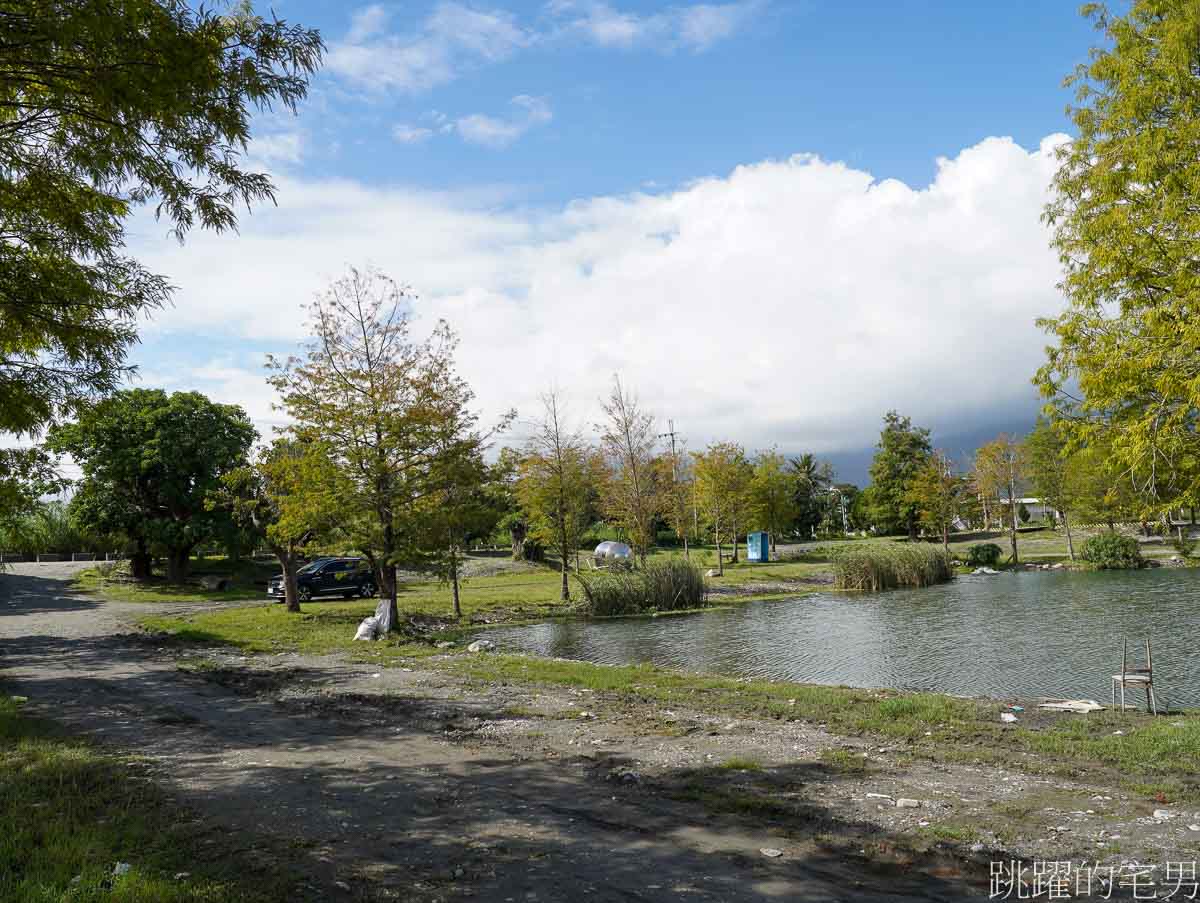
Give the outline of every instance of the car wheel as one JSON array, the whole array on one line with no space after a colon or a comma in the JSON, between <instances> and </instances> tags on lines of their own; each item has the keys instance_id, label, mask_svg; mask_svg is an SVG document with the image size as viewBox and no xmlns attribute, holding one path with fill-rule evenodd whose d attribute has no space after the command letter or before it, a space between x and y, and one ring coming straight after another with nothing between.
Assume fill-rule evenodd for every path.
<instances>
[{"instance_id":1,"label":"car wheel","mask_svg":"<svg viewBox=\"0 0 1200 903\"><path fill-rule=\"evenodd\" d=\"M310 589L306 588L302 588L298 590L298 597L301 602L310 602L312 599L312 593Z\"/></svg>"},{"instance_id":2,"label":"car wheel","mask_svg":"<svg viewBox=\"0 0 1200 903\"><path fill-rule=\"evenodd\" d=\"M375 593L375 587L371 584L367 583L360 586L359 593L362 598L367 598L372 597Z\"/></svg>"}]
</instances>

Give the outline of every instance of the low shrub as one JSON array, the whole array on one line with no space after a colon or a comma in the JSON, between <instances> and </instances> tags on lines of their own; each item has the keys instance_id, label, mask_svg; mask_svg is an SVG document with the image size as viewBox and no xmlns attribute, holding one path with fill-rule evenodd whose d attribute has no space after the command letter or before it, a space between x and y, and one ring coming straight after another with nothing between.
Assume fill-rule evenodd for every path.
<instances>
[{"instance_id":1,"label":"low shrub","mask_svg":"<svg viewBox=\"0 0 1200 903\"><path fill-rule=\"evenodd\" d=\"M998 563L1003 553L1002 547L994 543L978 543L968 547L966 555L966 564L973 567L993 566Z\"/></svg>"},{"instance_id":2,"label":"low shrub","mask_svg":"<svg viewBox=\"0 0 1200 903\"><path fill-rule=\"evenodd\" d=\"M1108 532L1091 537L1084 542L1081 556L1101 569L1135 569L1141 567L1144 563L1138 542L1135 538L1114 532Z\"/></svg>"},{"instance_id":3,"label":"low shrub","mask_svg":"<svg viewBox=\"0 0 1200 903\"><path fill-rule=\"evenodd\" d=\"M942 547L919 543L862 546L841 550L833 556L835 587L841 589L874 591L902 587L921 587L947 581L954 575L950 555Z\"/></svg>"},{"instance_id":4,"label":"low shrub","mask_svg":"<svg viewBox=\"0 0 1200 903\"><path fill-rule=\"evenodd\" d=\"M707 590L702 571L693 563L682 558L651 562L641 569L617 569L582 578L587 613L594 616L628 615L654 611L672 611L701 607L706 604Z\"/></svg>"}]
</instances>

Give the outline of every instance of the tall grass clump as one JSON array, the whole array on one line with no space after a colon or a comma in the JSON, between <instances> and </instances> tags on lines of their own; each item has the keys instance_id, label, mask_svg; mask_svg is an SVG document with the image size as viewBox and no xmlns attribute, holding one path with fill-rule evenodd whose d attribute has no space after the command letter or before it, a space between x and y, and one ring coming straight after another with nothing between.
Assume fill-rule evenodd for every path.
<instances>
[{"instance_id":1,"label":"tall grass clump","mask_svg":"<svg viewBox=\"0 0 1200 903\"><path fill-rule=\"evenodd\" d=\"M953 575L951 556L942 547L921 543L855 546L841 551L833 559L835 587L839 589L875 591L903 587L924 587L949 580Z\"/></svg>"},{"instance_id":2,"label":"tall grass clump","mask_svg":"<svg viewBox=\"0 0 1200 903\"><path fill-rule=\"evenodd\" d=\"M702 572L698 566L684 558L648 562L642 569L615 569L580 578L584 591L586 612L593 616L629 615L657 611L673 611L701 607L706 604L707 590Z\"/></svg>"}]
</instances>

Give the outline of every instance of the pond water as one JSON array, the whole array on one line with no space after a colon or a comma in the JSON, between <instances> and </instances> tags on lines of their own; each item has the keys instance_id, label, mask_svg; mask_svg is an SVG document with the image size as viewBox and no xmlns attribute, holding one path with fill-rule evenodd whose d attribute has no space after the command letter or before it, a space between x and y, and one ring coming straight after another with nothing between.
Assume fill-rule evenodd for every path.
<instances>
[{"instance_id":1,"label":"pond water","mask_svg":"<svg viewBox=\"0 0 1200 903\"><path fill-rule=\"evenodd\" d=\"M501 649L609 664L651 663L684 670L838 685L916 689L984 696L1056 696L1108 700L1113 672L1119 671L1122 636L1128 634L1134 663L1141 664L1143 636L1151 637L1158 705L1200 707L1200 570L1163 568L1128 572L1008 572L993 576L964 576L937 587L865 595L824 593L788 601L761 602L687 615L590 621L576 620L488 631Z\"/></svg>"}]
</instances>

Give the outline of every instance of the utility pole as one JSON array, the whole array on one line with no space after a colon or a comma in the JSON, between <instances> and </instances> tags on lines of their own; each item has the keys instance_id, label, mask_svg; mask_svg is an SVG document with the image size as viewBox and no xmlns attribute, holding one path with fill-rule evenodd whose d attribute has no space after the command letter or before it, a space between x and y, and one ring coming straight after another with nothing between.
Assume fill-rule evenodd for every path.
<instances>
[{"instance_id":1,"label":"utility pole","mask_svg":"<svg viewBox=\"0 0 1200 903\"><path fill-rule=\"evenodd\" d=\"M675 430L673 420L669 419L668 422L669 431L658 434L656 438L669 438L671 447L672 473L672 477L673 481L677 480L676 463L676 438L677 434Z\"/></svg>"},{"instance_id":2,"label":"utility pole","mask_svg":"<svg viewBox=\"0 0 1200 903\"><path fill-rule=\"evenodd\" d=\"M677 435L674 425L673 419L668 419L668 432L657 434L657 438L669 438L671 451L672 479L672 509L674 509L678 487L678 463L676 439ZM680 522L680 529L684 545L685 558L690 558L686 530ZM693 494L693 513L695 525L698 533L698 518L694 502L694 491Z\"/></svg>"}]
</instances>

